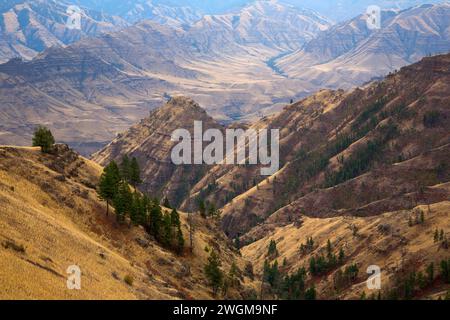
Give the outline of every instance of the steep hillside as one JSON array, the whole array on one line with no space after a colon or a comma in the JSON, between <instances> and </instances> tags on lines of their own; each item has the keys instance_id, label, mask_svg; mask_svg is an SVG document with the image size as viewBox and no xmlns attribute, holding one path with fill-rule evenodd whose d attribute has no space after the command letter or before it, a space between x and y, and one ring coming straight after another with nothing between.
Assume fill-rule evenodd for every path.
<instances>
[{"instance_id":1,"label":"steep hillside","mask_svg":"<svg viewBox=\"0 0 450 320\"><path fill-rule=\"evenodd\" d=\"M327 254L327 243L330 239L333 254L338 257L341 250L345 253L342 261L335 267L320 275L308 274L306 284L315 286L317 293L317 299L358 299L362 297L371 298L393 299L404 298L404 290L412 290L409 298L422 299L443 299L450 288L450 284L446 284L440 275L440 261L450 258L450 251L443 241L434 241L435 230L443 230L448 240L450 227L450 201L441 201L428 206L420 206L413 209L385 213L372 217L352 217L348 216L323 219L319 218L299 217L299 221L277 228L271 232L266 232L262 239L242 248L242 255L252 261L257 273L262 274L264 261L268 259L273 263L277 260L283 273L294 274L303 267L309 273L311 258ZM369 276L365 271L373 264L381 268L381 290L368 290L366 283ZM358 272L353 279L345 279L345 269L356 265ZM267 256L270 241L275 241L278 253L274 259ZM423 280L430 274L426 272L432 262L433 266L433 280ZM312 237L314 244L311 249L300 249ZM414 222L420 212L424 212L424 222L418 224ZM405 289L405 284L414 275L413 289ZM272 297L270 286L264 286L266 298ZM339 272L344 271L344 276Z\"/></svg>"},{"instance_id":2,"label":"steep hillside","mask_svg":"<svg viewBox=\"0 0 450 320\"><path fill-rule=\"evenodd\" d=\"M171 133L177 129L185 129L189 131L193 140L194 134L194 121L202 121L203 131L212 128L222 129L222 126L217 123L197 104L191 99L183 97L174 97L162 107L154 111L147 117L124 133L120 135L105 148L93 155L92 159L98 163L106 165L113 160L119 163L124 155L137 158L143 173L143 182L140 188L151 194L156 194L161 197L168 197L174 205L179 205L181 200L189 193L189 188L197 182L208 170L207 166L187 165L178 166L173 164L171 158L172 148L179 142L171 141Z\"/></svg>"},{"instance_id":3,"label":"steep hillside","mask_svg":"<svg viewBox=\"0 0 450 320\"><path fill-rule=\"evenodd\" d=\"M383 298L404 298L402 292L408 277L416 277L410 298L436 298L444 296L449 287L438 273L440 261L450 257L448 249L450 181L448 161L450 150L449 104L450 58L449 54L426 58L378 81L351 91L323 90L287 107L277 115L265 118L249 126L253 128L280 128L281 169L269 178L260 176L259 166L199 166L195 179L186 174L185 167L174 168L168 176L161 175L171 166L160 159L168 159L170 153L169 132L174 128L190 128L194 120L202 120L214 127L214 122L189 99L177 98L133 128L93 158L104 163L127 154L137 156L144 167L149 162L147 174L162 178L159 191L188 211L198 211L197 200L201 199L221 208L222 228L241 250L244 257L250 259L261 278L265 260L277 261L282 275L293 274L304 266L307 286L314 286L320 299L351 299L380 293ZM337 257L342 248L345 255L325 271L315 274L308 271L310 260L327 254L327 239L333 244L332 254ZM366 270L369 265L378 265L383 271L382 291L366 291ZM285 297L278 284L271 286L264 282L262 292L267 299ZM277 243L278 255L269 257L266 252L272 239ZM174 181L181 181L180 186L189 186L185 193L172 193ZM426 282L423 278L430 263L434 263L433 279ZM316 245L299 250L312 236ZM155 154L155 150L165 150L154 157L142 156ZM345 274L358 268L358 274ZM435 239L436 229L440 235Z\"/></svg>"},{"instance_id":4,"label":"steep hillside","mask_svg":"<svg viewBox=\"0 0 450 320\"><path fill-rule=\"evenodd\" d=\"M449 126L448 119L450 55L422 59L419 63L403 68L397 73L380 82L376 82L346 94L339 92L323 92L292 105L268 122L268 126L284 128L281 134L281 156L284 162L283 168L273 177L267 179L257 186L246 191L224 207L224 228L232 234L243 233L266 219L279 222L302 212L316 216L333 216L346 214L363 216L413 207L425 201L441 201L448 197L448 191L430 187L448 182L449 167L445 164L449 149ZM422 193L425 187L427 196L416 200L418 191ZM243 180L234 178L234 185L241 185ZM244 177L249 174L244 171L239 174ZM247 208L252 208L250 216Z\"/></svg>"},{"instance_id":5,"label":"steep hillside","mask_svg":"<svg viewBox=\"0 0 450 320\"><path fill-rule=\"evenodd\" d=\"M266 47L278 50L280 52L286 52L295 50L305 43L313 38L318 32L326 30L332 24L329 20L313 11L301 9L274 1L256 1L234 12L221 15L207 15L197 22L191 27L191 32L196 33L201 30L204 40L208 39L208 45L210 49L217 49L221 47L214 48L214 45L221 45L222 37L232 36L233 40L242 45ZM216 34L216 40L212 35Z\"/></svg>"},{"instance_id":6,"label":"steep hillside","mask_svg":"<svg viewBox=\"0 0 450 320\"><path fill-rule=\"evenodd\" d=\"M228 246L227 241L217 228L214 222L194 217L195 232L193 255L187 249L183 256L178 256L162 248L141 228L116 224L114 216L105 216L105 205L98 200L95 188L101 169L98 165L81 157L63 145L59 145L55 154L45 155L35 148L0 147L0 283L2 299L209 299L213 296L203 274L203 266L207 258L205 247L214 248L222 256L226 256L222 268L227 273L233 260L242 271L246 262ZM82 290L67 290L66 283L68 275L65 270L72 265L78 265L82 272L81 282ZM229 290L227 297L241 299L252 293L250 280L243 276L241 285ZM182 214L182 229L189 244L186 215Z\"/></svg>"},{"instance_id":7,"label":"steep hillside","mask_svg":"<svg viewBox=\"0 0 450 320\"><path fill-rule=\"evenodd\" d=\"M366 16L363 15L349 21L334 26L317 37L298 51L277 61L277 67L284 71L290 77L302 79L308 79L325 87L336 88L346 88L366 82L376 77L381 77L398 68L416 62L425 56L446 53L450 50L449 25L450 4L444 3L433 5L424 5L401 11L387 11L382 14L382 28L378 30L368 30L366 23Z\"/></svg>"},{"instance_id":8,"label":"steep hillside","mask_svg":"<svg viewBox=\"0 0 450 320\"><path fill-rule=\"evenodd\" d=\"M161 4L156 4L151 1L107 1L75 0L71 1L61 0L4 0L0 6L0 37L1 41L0 50L0 63L6 62L12 58L20 57L25 60L30 60L43 51L54 46L65 46L87 37L96 37L105 32L121 29L144 20L151 20L163 25L167 25L178 28L186 27L201 19L203 15L197 9L189 7L169 6ZM66 26L69 17L68 8L74 5L79 7L81 12L81 30L70 29Z\"/></svg>"},{"instance_id":9,"label":"steep hillside","mask_svg":"<svg viewBox=\"0 0 450 320\"><path fill-rule=\"evenodd\" d=\"M245 235L242 240L248 241L263 236L266 228L289 223L300 213L318 217L345 215L360 216L369 216L391 211L414 208L417 204L432 203L445 200L450 195L444 184L449 181L449 169L446 163L450 146L448 120L450 55L422 59L419 63L404 68L383 80L349 92L324 90L287 107L281 113L252 124L253 128L280 128L280 152L281 168L274 176L267 178L260 176L259 166L197 166L196 174L187 177L185 173L174 175L184 181L184 192L174 192L174 176L159 174L166 171L170 150L169 133L175 128L191 128L194 119L204 120L204 113L186 112L171 121L160 121L174 118L159 117L157 112L142 123L147 123L153 119L155 124L150 131L144 125L138 125L93 158L105 164L112 159L118 159L126 154L133 154L139 158L143 167L149 162L148 170L162 179L156 189L145 185L148 190L161 192L187 211L196 210L196 199L200 198L222 208L222 226L230 237ZM163 157L157 162L145 158L141 154L152 154L152 145L162 145L162 140L154 141L157 126L167 128L165 145ZM168 114L173 108L175 116L181 114L169 104L160 111ZM170 172L185 171L186 167L173 167Z\"/></svg>"}]
</instances>

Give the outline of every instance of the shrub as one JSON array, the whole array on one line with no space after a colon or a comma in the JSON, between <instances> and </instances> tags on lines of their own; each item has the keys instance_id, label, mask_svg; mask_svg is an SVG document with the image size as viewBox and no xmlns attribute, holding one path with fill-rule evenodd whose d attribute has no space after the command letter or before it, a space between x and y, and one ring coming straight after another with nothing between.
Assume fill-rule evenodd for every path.
<instances>
[{"instance_id":1,"label":"shrub","mask_svg":"<svg viewBox=\"0 0 450 320\"><path fill-rule=\"evenodd\" d=\"M124 277L124 281L127 285L132 286L133 286L134 279L131 275L127 275Z\"/></svg>"},{"instance_id":2,"label":"shrub","mask_svg":"<svg viewBox=\"0 0 450 320\"><path fill-rule=\"evenodd\" d=\"M432 128L438 126L441 120L442 116L442 115L439 111L433 110L434 111L429 111L424 114L423 119L423 123L426 128Z\"/></svg>"}]
</instances>

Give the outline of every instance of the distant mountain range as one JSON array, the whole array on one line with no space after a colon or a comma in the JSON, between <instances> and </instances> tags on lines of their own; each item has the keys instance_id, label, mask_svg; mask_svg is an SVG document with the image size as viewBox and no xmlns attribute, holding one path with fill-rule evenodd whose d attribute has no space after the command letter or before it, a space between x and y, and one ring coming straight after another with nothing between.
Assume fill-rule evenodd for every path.
<instances>
[{"instance_id":1,"label":"distant mountain range","mask_svg":"<svg viewBox=\"0 0 450 320\"><path fill-rule=\"evenodd\" d=\"M47 0L37 0L35 1L6 1L0 5L0 63L5 62L12 58L17 57L29 60L33 58L39 53L50 47L57 46L63 46L74 42L89 36L97 36L106 31L113 31L130 25L124 19L112 16L88 9L84 7L82 12L81 29L72 29L65 27L69 16L67 12L68 5L61 1Z\"/></svg>"},{"instance_id":2,"label":"distant mountain range","mask_svg":"<svg viewBox=\"0 0 450 320\"><path fill-rule=\"evenodd\" d=\"M227 120L258 112L266 106L272 108L274 103L272 94L262 94L271 91L270 87L285 85L275 82L284 79L267 64L269 60L288 50L298 49L320 31L330 26L327 20L313 12L267 2L258 2L236 13L216 16L206 16L187 29L163 25L148 20L114 33L108 33L89 39L84 39L66 47L52 47L29 62L14 60L0 66L0 101L2 105L1 144L12 140L25 144L37 123L45 123L52 126L62 140L76 147L81 143L96 146L106 142L147 114L151 108L158 106L167 96L183 93L193 96L215 116ZM285 88L276 94L287 103L294 91L287 93ZM290 89L296 90L297 85L292 84ZM90 147L82 152L90 152Z\"/></svg>"},{"instance_id":3,"label":"distant mountain range","mask_svg":"<svg viewBox=\"0 0 450 320\"><path fill-rule=\"evenodd\" d=\"M385 11L382 28L378 30L368 30L364 15L334 26L318 13L271 1L258 1L253 4L227 14L207 15L190 25L184 25L181 21L164 25L148 20L123 28L129 22L122 18L118 18L120 30L86 38L64 47L54 45L30 61L13 60L0 66L0 102L1 108L0 143L28 144L34 127L41 123L50 126L61 140L70 144L86 155L96 150L172 96L188 95L204 107L212 117L223 122L239 120L251 121L281 110L291 99L296 100L323 88L350 88L387 74L424 56L450 51L450 4L420 6L401 11Z\"/></svg>"},{"instance_id":4,"label":"distant mountain range","mask_svg":"<svg viewBox=\"0 0 450 320\"><path fill-rule=\"evenodd\" d=\"M328 87L349 87L363 83L375 77L380 77L400 67L417 61L424 56L440 53L450 52L450 4L442 4L440 5L424 5L401 11L384 11L382 15L382 28L378 30L368 30L365 16L359 16L349 21L339 24L320 34L301 49L276 61L276 66L290 77L304 79L308 79L313 82Z\"/></svg>"}]
</instances>

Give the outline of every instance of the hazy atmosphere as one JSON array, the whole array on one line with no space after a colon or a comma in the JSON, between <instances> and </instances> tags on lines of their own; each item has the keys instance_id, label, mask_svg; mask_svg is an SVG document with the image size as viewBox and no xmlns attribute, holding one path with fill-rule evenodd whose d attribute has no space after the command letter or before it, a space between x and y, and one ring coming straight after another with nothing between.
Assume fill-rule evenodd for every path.
<instances>
[{"instance_id":1,"label":"hazy atmosphere","mask_svg":"<svg viewBox=\"0 0 450 320\"><path fill-rule=\"evenodd\" d=\"M437 300L439 305L450 299L450 23L449 1L384 1L234 0L226 1L124 0L2 0L0 4L0 300L147 300L143 306L176 317L206 318L265 315L279 319L318 300L367 300Z\"/></svg>"}]
</instances>

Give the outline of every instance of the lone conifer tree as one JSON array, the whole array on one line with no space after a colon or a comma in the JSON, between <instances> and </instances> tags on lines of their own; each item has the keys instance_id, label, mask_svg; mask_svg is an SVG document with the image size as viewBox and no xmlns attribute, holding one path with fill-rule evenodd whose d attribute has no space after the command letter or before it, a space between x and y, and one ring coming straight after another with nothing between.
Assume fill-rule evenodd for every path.
<instances>
[{"instance_id":1,"label":"lone conifer tree","mask_svg":"<svg viewBox=\"0 0 450 320\"><path fill-rule=\"evenodd\" d=\"M97 191L99 195L102 200L106 201L107 205L107 209L106 214L109 215L109 206L118 192L119 186L121 179L119 169L116 163L113 160L110 164L105 167L101 176Z\"/></svg>"},{"instance_id":2,"label":"lone conifer tree","mask_svg":"<svg viewBox=\"0 0 450 320\"><path fill-rule=\"evenodd\" d=\"M34 136L33 135L32 143L33 147L41 147L41 151L45 153L49 153L51 150L55 142L55 140L50 130L44 126L40 126L35 129Z\"/></svg>"},{"instance_id":3,"label":"lone conifer tree","mask_svg":"<svg viewBox=\"0 0 450 320\"><path fill-rule=\"evenodd\" d=\"M177 227L176 236L176 249L177 253L181 255L183 251L185 242L181 228L181 226L179 226Z\"/></svg>"},{"instance_id":4,"label":"lone conifer tree","mask_svg":"<svg viewBox=\"0 0 450 320\"><path fill-rule=\"evenodd\" d=\"M150 211L149 221L148 228L149 233L158 239L160 236L160 232L162 224L162 214L160 206L154 203L151 208Z\"/></svg>"}]
</instances>

